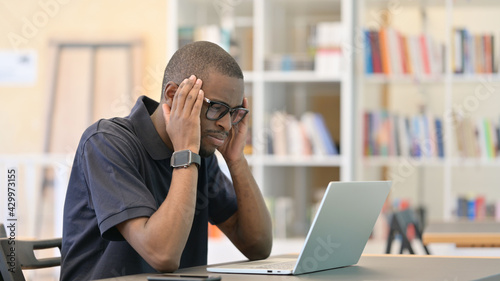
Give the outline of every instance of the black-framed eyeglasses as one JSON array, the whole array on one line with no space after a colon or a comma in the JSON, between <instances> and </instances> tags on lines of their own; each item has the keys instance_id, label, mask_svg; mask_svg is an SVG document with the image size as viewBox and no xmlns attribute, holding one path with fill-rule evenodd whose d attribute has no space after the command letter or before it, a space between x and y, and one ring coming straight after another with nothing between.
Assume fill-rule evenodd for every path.
<instances>
[{"instance_id":1,"label":"black-framed eyeglasses","mask_svg":"<svg viewBox=\"0 0 500 281\"><path fill-rule=\"evenodd\" d=\"M231 119L231 124L234 125L238 124L244 117L248 114L249 110L243 107L239 106L240 107L231 108L226 104L222 102L213 101L205 97L204 99L207 104L208 102L208 108L206 112L206 118L209 120L215 121L219 120L224 117L228 113L230 113Z\"/></svg>"}]
</instances>

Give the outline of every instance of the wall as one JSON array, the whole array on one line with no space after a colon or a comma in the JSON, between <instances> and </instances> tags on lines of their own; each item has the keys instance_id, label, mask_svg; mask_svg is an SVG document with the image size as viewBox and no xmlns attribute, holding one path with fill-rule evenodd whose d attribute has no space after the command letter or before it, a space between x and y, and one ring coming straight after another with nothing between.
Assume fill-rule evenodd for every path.
<instances>
[{"instance_id":1,"label":"wall","mask_svg":"<svg viewBox=\"0 0 500 281\"><path fill-rule=\"evenodd\" d=\"M0 127L2 132L0 139L0 154L29 153L42 153L45 122L48 81L50 77L48 45L52 38L87 38L91 39L141 37L144 41L142 76L139 85L133 85L134 95L144 94L158 100L160 94L162 74L167 61L166 55L167 21L167 1L161 0L140 1L120 0L87 1L79 0L42 0L38 1L22 0L16 1L0 0L0 50L34 50L37 55L37 79L33 85L10 86L0 85ZM71 116L66 121L71 125Z\"/></svg>"}]
</instances>

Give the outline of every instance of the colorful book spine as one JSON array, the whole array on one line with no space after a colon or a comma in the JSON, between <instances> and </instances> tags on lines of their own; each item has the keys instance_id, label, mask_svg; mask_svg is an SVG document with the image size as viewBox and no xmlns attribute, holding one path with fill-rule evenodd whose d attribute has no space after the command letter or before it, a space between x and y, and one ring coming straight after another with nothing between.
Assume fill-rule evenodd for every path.
<instances>
[{"instance_id":1,"label":"colorful book spine","mask_svg":"<svg viewBox=\"0 0 500 281\"><path fill-rule=\"evenodd\" d=\"M379 33L376 31L370 31L370 37L372 56L373 72L378 74L383 73L382 63L380 47Z\"/></svg>"},{"instance_id":2,"label":"colorful book spine","mask_svg":"<svg viewBox=\"0 0 500 281\"><path fill-rule=\"evenodd\" d=\"M364 34L364 46L365 54L364 52L365 58L365 73L368 74L372 74L374 73L373 64L373 60L372 53L373 55L372 47L373 43L371 42L370 35L370 31L365 29Z\"/></svg>"},{"instance_id":3,"label":"colorful book spine","mask_svg":"<svg viewBox=\"0 0 500 281\"><path fill-rule=\"evenodd\" d=\"M387 29L384 28L379 31L380 58L381 56L382 71L384 74L389 75L392 73L390 58L389 41L388 37L389 37Z\"/></svg>"},{"instance_id":4,"label":"colorful book spine","mask_svg":"<svg viewBox=\"0 0 500 281\"><path fill-rule=\"evenodd\" d=\"M438 155L439 158L444 158L444 140L442 120L436 118L434 121L435 122L436 134L436 139Z\"/></svg>"}]
</instances>

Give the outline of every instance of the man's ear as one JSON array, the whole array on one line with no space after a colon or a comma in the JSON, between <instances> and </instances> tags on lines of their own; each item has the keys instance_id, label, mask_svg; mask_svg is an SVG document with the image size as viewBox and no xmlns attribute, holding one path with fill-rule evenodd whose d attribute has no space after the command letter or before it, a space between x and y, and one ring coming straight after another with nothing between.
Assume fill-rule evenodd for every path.
<instances>
[{"instance_id":1,"label":"man's ear","mask_svg":"<svg viewBox=\"0 0 500 281\"><path fill-rule=\"evenodd\" d=\"M162 96L162 100L164 100L171 108L173 99L178 88L178 85L175 83L171 81L170 81L167 83Z\"/></svg>"}]
</instances>

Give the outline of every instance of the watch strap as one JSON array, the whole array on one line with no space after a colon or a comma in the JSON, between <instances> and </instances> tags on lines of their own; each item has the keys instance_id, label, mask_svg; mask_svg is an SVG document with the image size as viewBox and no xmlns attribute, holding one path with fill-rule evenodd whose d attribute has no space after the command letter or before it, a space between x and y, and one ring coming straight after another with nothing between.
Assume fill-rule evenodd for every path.
<instances>
[{"instance_id":1,"label":"watch strap","mask_svg":"<svg viewBox=\"0 0 500 281\"><path fill-rule=\"evenodd\" d=\"M198 168L201 164L201 158L199 154L192 152L191 153L191 163L193 163L197 165Z\"/></svg>"}]
</instances>

